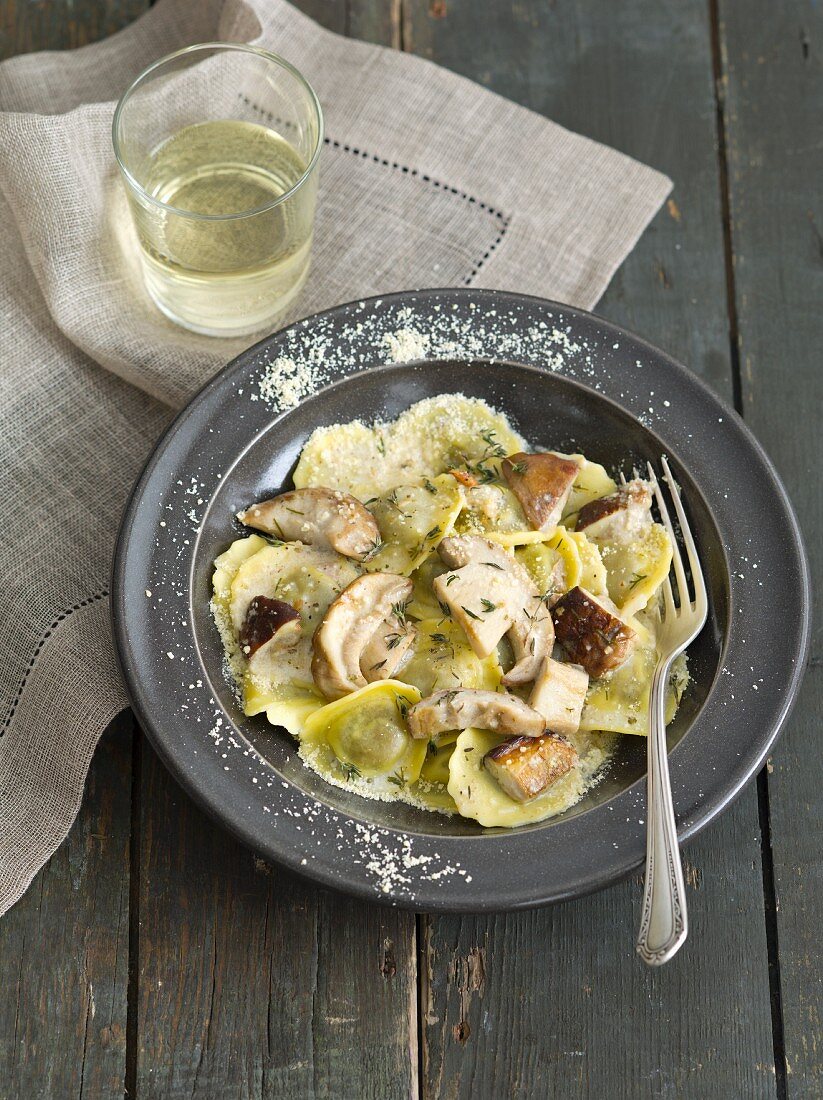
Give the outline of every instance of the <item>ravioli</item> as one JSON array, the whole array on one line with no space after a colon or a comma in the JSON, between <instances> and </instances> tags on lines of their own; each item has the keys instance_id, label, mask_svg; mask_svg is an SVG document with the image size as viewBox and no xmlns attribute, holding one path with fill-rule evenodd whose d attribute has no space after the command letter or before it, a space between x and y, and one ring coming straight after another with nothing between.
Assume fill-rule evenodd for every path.
<instances>
[{"instance_id":1,"label":"ravioli","mask_svg":"<svg viewBox=\"0 0 823 1100\"><path fill-rule=\"evenodd\" d=\"M546 545L558 553L563 569L563 590L567 591L581 583L582 567L579 544L565 527L561 525Z\"/></svg>"},{"instance_id":2,"label":"ravioli","mask_svg":"<svg viewBox=\"0 0 823 1100\"><path fill-rule=\"evenodd\" d=\"M448 784L450 777L449 764L453 754L457 737L456 732L447 744L442 742L436 745L429 743L418 781L411 790L414 799L425 808L438 812L449 814L457 814L457 806L448 791Z\"/></svg>"},{"instance_id":3,"label":"ravioli","mask_svg":"<svg viewBox=\"0 0 823 1100\"><path fill-rule=\"evenodd\" d=\"M617 490L605 467L576 453L577 474L559 526L550 532L535 530L501 472L503 458L530 448L504 417L479 399L444 394L411 406L392 423L352 423L317 429L305 445L294 474L295 491L321 487L354 495L373 516L381 537L368 555L331 539L321 520L302 529L317 545L251 536L235 540L215 561L211 608L224 645L228 670L248 716L261 715L296 738L301 760L329 782L366 797L405 801L428 810L467 817L488 828L524 826L566 811L596 781L621 735L648 733L648 694L656 661L657 593L670 568L671 548L664 529L650 521L622 539L619 525L598 536L573 529L580 507ZM501 711L499 692L507 698L501 712L520 715L501 728L512 737L522 721L541 720L528 705L536 674L506 686L503 673L532 654L534 668L544 669L543 654L563 659L549 629L534 657L538 631L529 603L519 603L518 591L542 596L547 604L578 585L597 599L609 599L637 636L629 657L612 672L588 682L580 727L571 737L578 761L535 798L527 788L507 787L527 800L515 801L483 765L484 755L507 738L484 729L444 730L442 721L429 741L418 710L412 718L413 738L406 717L411 706L439 692L437 707L460 691L488 693L481 708L478 697L465 699L447 720L459 723L468 712L493 726ZM448 570L437 551L443 539L456 535L480 536L507 552L465 538L462 545L495 559L502 574L511 554L527 574L511 569L515 593L480 576L471 590L471 563ZM468 619L455 621L434 590L434 582L449 571L460 574L469 602L452 598L471 619L505 612L511 625L486 658ZM674 663L666 700L666 721L672 719L688 680L685 655ZM250 634L248 611L254 599L259 632ZM378 644L385 659L366 656Z\"/></svg>"},{"instance_id":4,"label":"ravioli","mask_svg":"<svg viewBox=\"0 0 823 1100\"><path fill-rule=\"evenodd\" d=\"M368 786L377 791L402 790L417 782L427 751L427 742L413 739L406 726L406 713L421 697L416 688L397 681L385 680L372 683L313 712L305 721L301 741L301 754L322 774L330 774L336 779Z\"/></svg>"},{"instance_id":5,"label":"ravioli","mask_svg":"<svg viewBox=\"0 0 823 1100\"><path fill-rule=\"evenodd\" d=\"M401 485L366 502L377 522L381 537L381 548L370 557L365 566L368 571L379 571L408 575L427 559L442 539L450 533L463 504L462 489L450 475L440 475L422 485Z\"/></svg>"},{"instance_id":6,"label":"ravioli","mask_svg":"<svg viewBox=\"0 0 823 1100\"><path fill-rule=\"evenodd\" d=\"M320 704L323 700L315 688L311 670L311 638L323 615L342 589L360 574L355 564L330 551L320 550L297 543L268 544L261 540L265 545L239 565L230 584L228 608L235 635L241 628L251 600L258 595L281 599L299 611L301 622L301 637L296 646L284 651L275 651L261 666L253 670L245 663L242 679L244 711L251 716L278 705L283 719L277 723L288 728L297 727L306 705L313 699ZM291 701L302 702L295 715L287 708Z\"/></svg>"},{"instance_id":7,"label":"ravioli","mask_svg":"<svg viewBox=\"0 0 823 1100\"><path fill-rule=\"evenodd\" d=\"M394 422L367 427L361 421L317 429L306 443L293 477L295 487L322 486L338 488L363 500L385 493L398 485L433 478L465 463L476 464L489 449L488 438L507 453L517 452L526 444L510 426L506 418L481 400L457 395L445 395L420 401L405 411Z\"/></svg>"},{"instance_id":8,"label":"ravioli","mask_svg":"<svg viewBox=\"0 0 823 1100\"><path fill-rule=\"evenodd\" d=\"M594 595L598 596L610 594L608 587L608 574L597 545L588 538L584 532L568 532L568 538L576 544L580 562L580 574L578 583Z\"/></svg>"},{"instance_id":9,"label":"ravioli","mask_svg":"<svg viewBox=\"0 0 823 1100\"><path fill-rule=\"evenodd\" d=\"M628 543L593 539L599 547L602 560L607 570L608 594L624 616L632 615L646 607L652 595L659 589L669 572L672 560L672 546L666 530L658 523L649 523L647 527Z\"/></svg>"},{"instance_id":10,"label":"ravioli","mask_svg":"<svg viewBox=\"0 0 823 1100\"><path fill-rule=\"evenodd\" d=\"M641 616L630 621L638 636L637 642L627 661L607 677L590 682L583 709L580 728L589 731L596 730L643 736L648 736L648 707L650 686L657 659L656 636ZM666 693L665 715L667 724L673 719L682 691L688 679L685 654L680 656L674 663Z\"/></svg>"},{"instance_id":11,"label":"ravioli","mask_svg":"<svg viewBox=\"0 0 823 1100\"><path fill-rule=\"evenodd\" d=\"M455 532L461 534L478 534L502 545L510 547L542 541L546 537L544 532L529 529L527 519L515 494L505 485L489 483L467 488L465 506L455 522Z\"/></svg>"},{"instance_id":12,"label":"ravioli","mask_svg":"<svg viewBox=\"0 0 823 1100\"><path fill-rule=\"evenodd\" d=\"M567 583L567 564L557 547L542 542L520 547L515 552L515 557L526 569L534 582L536 591L541 594L555 590L565 591L572 586Z\"/></svg>"},{"instance_id":13,"label":"ravioli","mask_svg":"<svg viewBox=\"0 0 823 1100\"><path fill-rule=\"evenodd\" d=\"M562 455L562 456L577 461L580 468L562 516L563 522L568 526L572 526L567 520L576 516L577 512L587 503L616 491L617 484L602 465L588 460L581 454Z\"/></svg>"},{"instance_id":14,"label":"ravioli","mask_svg":"<svg viewBox=\"0 0 823 1100\"><path fill-rule=\"evenodd\" d=\"M481 659L472 650L462 629L449 618L435 619L416 623L417 634L411 659L398 675L399 679L416 686L424 697L442 689L451 690L460 686L495 691L501 682L502 672L496 653Z\"/></svg>"},{"instance_id":15,"label":"ravioli","mask_svg":"<svg viewBox=\"0 0 823 1100\"><path fill-rule=\"evenodd\" d=\"M213 587L213 602L221 604L227 613L231 594L231 586L239 568L246 560L269 545L266 539L254 534L248 537L235 540L226 551L217 557L214 562Z\"/></svg>"},{"instance_id":16,"label":"ravioli","mask_svg":"<svg viewBox=\"0 0 823 1100\"><path fill-rule=\"evenodd\" d=\"M556 782L544 793L526 803L516 802L501 789L483 765L483 757L502 740L498 734L468 728L459 735L450 759L448 791L462 816L470 818L487 827L515 827L540 821L562 812L579 800L593 777L609 757L610 740L602 735L573 737L580 756L580 763Z\"/></svg>"}]
</instances>

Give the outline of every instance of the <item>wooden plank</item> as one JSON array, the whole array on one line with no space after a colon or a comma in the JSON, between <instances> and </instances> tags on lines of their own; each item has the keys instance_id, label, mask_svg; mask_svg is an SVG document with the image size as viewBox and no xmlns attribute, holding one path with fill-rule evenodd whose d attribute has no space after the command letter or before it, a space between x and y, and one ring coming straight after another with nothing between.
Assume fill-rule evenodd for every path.
<instances>
[{"instance_id":1,"label":"wooden plank","mask_svg":"<svg viewBox=\"0 0 823 1100\"><path fill-rule=\"evenodd\" d=\"M66 841L35 879L26 895L0 920L0 1095L5 1100L29 1100L34 1097L122 1097L125 1076L129 915L129 825L130 821L132 720L124 714L103 737L92 763L82 808Z\"/></svg>"},{"instance_id":2,"label":"wooden plank","mask_svg":"<svg viewBox=\"0 0 823 1100\"><path fill-rule=\"evenodd\" d=\"M96 41L121 29L140 15L149 7L150 0L56 0L45 3L31 3L24 0L0 0L0 59L37 50L73 48Z\"/></svg>"},{"instance_id":3,"label":"wooden plank","mask_svg":"<svg viewBox=\"0 0 823 1100\"><path fill-rule=\"evenodd\" d=\"M346 0L301 0L295 5L305 14L316 20L326 28L340 34L344 34L346 30L347 16L347 5Z\"/></svg>"},{"instance_id":4,"label":"wooden plank","mask_svg":"<svg viewBox=\"0 0 823 1100\"><path fill-rule=\"evenodd\" d=\"M147 746L143 760L138 952L136 957L138 1038L134 1082L139 1100L186 1098L302 1097L406 1098L416 1093L416 965L414 917L394 910L366 905L304 884L264 864L204 817L178 788Z\"/></svg>"},{"instance_id":5,"label":"wooden plank","mask_svg":"<svg viewBox=\"0 0 823 1100\"><path fill-rule=\"evenodd\" d=\"M818 5L801 0L775 5L765 0L720 0L719 32L725 70L724 93L742 402L745 417L777 465L797 509L816 579L823 575L823 499L819 486L820 430L823 402L819 348L823 342L823 204L819 201L823 162L820 121L823 116L823 12ZM816 768L808 766L823 707L822 595L818 584L812 661L796 711L776 751L768 783L773 865L777 902L774 918L779 950L779 986L785 1047L787 1096L817 1098L823 1093L823 976L820 929L823 924L823 796Z\"/></svg>"},{"instance_id":6,"label":"wooden plank","mask_svg":"<svg viewBox=\"0 0 823 1100\"><path fill-rule=\"evenodd\" d=\"M378 44L399 47L400 43L400 0L336 0L331 3L327 0L298 0L295 6L325 27L335 32Z\"/></svg>"},{"instance_id":7,"label":"wooden plank","mask_svg":"<svg viewBox=\"0 0 823 1100\"><path fill-rule=\"evenodd\" d=\"M401 48L401 0L348 0L346 32L350 36L367 41L396 48Z\"/></svg>"},{"instance_id":8,"label":"wooden plank","mask_svg":"<svg viewBox=\"0 0 823 1100\"><path fill-rule=\"evenodd\" d=\"M646 971L633 955L633 939L639 916L640 880L621 885L592 898L537 913L484 918L428 919L423 947L423 1094L429 1096L566 1094L634 1098L640 1096L716 1097L773 1095L775 1088L756 791L751 787L729 813L688 847L687 856L692 934L682 953L660 973ZM673 196L617 276L600 306L601 313L641 333L682 359L728 397L732 394L721 208L716 155L710 28L703 3L649 0L625 6L592 0L574 5L545 5L536 0L482 7L467 0L413 0L405 7L404 44L572 127L615 146L667 172L677 183Z\"/></svg>"}]
</instances>

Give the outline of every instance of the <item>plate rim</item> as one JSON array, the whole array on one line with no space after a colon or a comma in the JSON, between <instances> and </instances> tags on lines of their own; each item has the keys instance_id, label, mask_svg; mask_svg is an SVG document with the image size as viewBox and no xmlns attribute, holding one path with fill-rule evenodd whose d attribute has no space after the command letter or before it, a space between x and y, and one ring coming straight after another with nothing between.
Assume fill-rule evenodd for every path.
<instances>
[{"instance_id":1,"label":"plate rim","mask_svg":"<svg viewBox=\"0 0 823 1100\"><path fill-rule=\"evenodd\" d=\"M203 404L212 390L222 387L229 378L253 366L260 353L293 332L332 318L342 319L357 309L437 299L518 303L588 323L616 338L625 339L679 375L687 388L692 386L726 415L761 462L789 522L789 532L799 574L800 621L792 672L782 696L782 705L770 731L758 736L759 747L744 768L725 786L722 798L703 801L695 814L677 829L681 844L696 835L729 806L756 775L781 734L794 707L809 659L811 636L811 576L802 532L789 496L772 461L742 417L700 377L641 336L594 313L548 299L508 291L468 288L436 288L400 291L353 300L316 313L270 333L240 353L209 379L173 418L152 449L124 504L111 571L111 613L115 651L133 711L164 765L199 807L248 847L304 879L374 902L417 911L492 912L534 908L598 891L629 876L643 865L642 854L598 876L570 882L563 889L546 889L533 896L468 898L465 883L455 891L415 889L414 895L382 894L372 882L344 880L315 863L301 865L286 852L261 843L255 821L247 823L230 812L193 779L144 703L138 680L133 680L129 663L128 612L124 600L124 577L131 539L145 490L166 449L196 408ZM601 393L578 377L561 374L563 379L607 400L636 422L638 416L609 392ZM364 371L359 369L337 375L310 396ZM549 368L511 358L508 362L553 374ZM504 840L516 836L518 830L505 830L493 835ZM464 842L490 838L489 833L454 839ZM291 410L272 410L271 421ZM256 433L242 443L245 452ZM657 437L656 428L640 425Z\"/></svg>"}]
</instances>

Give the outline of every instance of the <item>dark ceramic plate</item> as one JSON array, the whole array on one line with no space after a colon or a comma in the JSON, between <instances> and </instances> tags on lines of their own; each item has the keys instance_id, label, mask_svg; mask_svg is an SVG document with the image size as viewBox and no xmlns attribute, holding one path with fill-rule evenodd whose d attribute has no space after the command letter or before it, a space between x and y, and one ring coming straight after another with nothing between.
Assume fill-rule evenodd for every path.
<instances>
[{"instance_id":1,"label":"dark ceramic plate","mask_svg":"<svg viewBox=\"0 0 823 1100\"><path fill-rule=\"evenodd\" d=\"M527 907L579 895L606 885L635 870L644 860L645 742L626 737L604 778L570 812L544 823L513 831L493 830L398 804L366 800L328 784L301 764L290 736L242 714L223 675L221 645L208 610L213 559L240 533L233 514L248 502L286 487L300 450L315 427L353 419L391 418L422 397L454 391L483 398L507 413L525 437L629 471L634 463L667 454L683 488L709 586L709 623L689 651L692 682L669 733L672 784L681 839L692 836L726 806L760 767L786 718L803 672L809 636L809 574L796 521L772 465L739 418L689 372L643 341L593 316L542 300L486 291L449 290L408 293L342 306L279 332L239 356L194 399L161 440L134 490L123 521L114 568L114 633L134 709L166 766L205 809L261 855L328 885L375 900L429 910L476 910ZM292 381L278 392L270 380L273 372Z\"/></svg>"}]
</instances>

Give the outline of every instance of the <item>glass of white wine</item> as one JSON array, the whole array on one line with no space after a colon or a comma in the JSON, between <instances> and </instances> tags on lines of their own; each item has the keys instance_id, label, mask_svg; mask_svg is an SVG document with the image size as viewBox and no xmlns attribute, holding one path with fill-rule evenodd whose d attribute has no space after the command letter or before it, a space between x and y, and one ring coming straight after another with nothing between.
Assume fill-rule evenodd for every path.
<instances>
[{"instance_id":1,"label":"glass of white wine","mask_svg":"<svg viewBox=\"0 0 823 1100\"><path fill-rule=\"evenodd\" d=\"M271 323L297 295L305 280L309 267L324 120L318 98L305 78L285 60L257 47L228 43L206 43L185 48L154 63L131 84L116 107L112 140L135 224L147 290L160 310L173 321L194 331L218 337L255 333Z\"/></svg>"}]
</instances>

